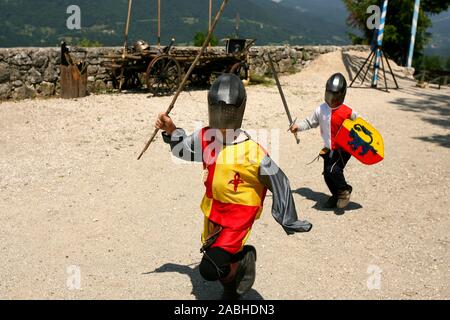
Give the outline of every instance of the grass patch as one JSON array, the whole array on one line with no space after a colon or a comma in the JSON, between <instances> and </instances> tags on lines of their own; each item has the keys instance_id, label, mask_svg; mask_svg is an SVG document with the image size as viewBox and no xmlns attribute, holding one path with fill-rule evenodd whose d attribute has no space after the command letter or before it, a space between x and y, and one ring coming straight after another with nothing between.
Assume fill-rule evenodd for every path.
<instances>
[{"instance_id":1,"label":"grass patch","mask_svg":"<svg viewBox=\"0 0 450 320\"><path fill-rule=\"evenodd\" d=\"M250 78L250 85L262 85L268 87L276 86L275 85L275 81L267 76L251 75Z\"/></svg>"}]
</instances>

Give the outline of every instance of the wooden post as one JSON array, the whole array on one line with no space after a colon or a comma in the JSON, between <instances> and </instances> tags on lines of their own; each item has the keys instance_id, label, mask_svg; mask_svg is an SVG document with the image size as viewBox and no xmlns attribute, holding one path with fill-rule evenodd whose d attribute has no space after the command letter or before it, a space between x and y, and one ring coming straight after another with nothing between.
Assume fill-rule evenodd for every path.
<instances>
[{"instance_id":1,"label":"wooden post","mask_svg":"<svg viewBox=\"0 0 450 320\"><path fill-rule=\"evenodd\" d=\"M209 0L209 15L208 30L208 34L211 30L211 26L212 14L212 0ZM208 44L209 48L211 45L210 41Z\"/></svg>"},{"instance_id":2,"label":"wooden post","mask_svg":"<svg viewBox=\"0 0 450 320\"><path fill-rule=\"evenodd\" d=\"M129 28L131 16L132 0L129 0L128 3L128 11L126 23L125 29L125 33L124 50L124 55L126 52L127 47L128 43L128 40Z\"/></svg>"},{"instance_id":3,"label":"wooden post","mask_svg":"<svg viewBox=\"0 0 450 320\"><path fill-rule=\"evenodd\" d=\"M160 47L161 43L161 0L158 0L158 47Z\"/></svg>"},{"instance_id":4,"label":"wooden post","mask_svg":"<svg viewBox=\"0 0 450 320\"><path fill-rule=\"evenodd\" d=\"M131 16L132 2L132 0L129 0L128 3L128 11L126 24L125 29L125 38L123 51L122 58L125 59L127 53L128 41L129 28ZM121 68L119 87L119 91L120 93L124 82L124 67Z\"/></svg>"},{"instance_id":5,"label":"wooden post","mask_svg":"<svg viewBox=\"0 0 450 320\"><path fill-rule=\"evenodd\" d=\"M240 23L240 15L241 14L237 13L236 20L235 35L235 37L239 39L240 37L239 33Z\"/></svg>"}]
</instances>

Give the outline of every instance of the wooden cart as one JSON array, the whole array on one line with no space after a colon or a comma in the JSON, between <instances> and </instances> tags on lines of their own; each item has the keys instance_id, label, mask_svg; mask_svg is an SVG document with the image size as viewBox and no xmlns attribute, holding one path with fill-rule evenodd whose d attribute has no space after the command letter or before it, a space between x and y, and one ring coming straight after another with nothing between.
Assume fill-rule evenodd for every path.
<instances>
[{"instance_id":1,"label":"wooden cart","mask_svg":"<svg viewBox=\"0 0 450 320\"><path fill-rule=\"evenodd\" d=\"M114 87L120 90L142 89L144 87L155 96L169 95L176 91L179 86L183 76L191 66L195 59L195 53L188 50L184 51L180 50L172 54L173 40L169 46L160 48L152 47L145 50L127 49L125 54L109 55L104 56L105 59L104 66L109 69L113 80ZM211 79L221 73L233 73L238 75L243 79L248 79L248 51L255 41L254 39L225 39L226 43L225 50L208 50L201 58L190 78L190 83L194 85L204 85L210 83Z\"/></svg>"}]
</instances>

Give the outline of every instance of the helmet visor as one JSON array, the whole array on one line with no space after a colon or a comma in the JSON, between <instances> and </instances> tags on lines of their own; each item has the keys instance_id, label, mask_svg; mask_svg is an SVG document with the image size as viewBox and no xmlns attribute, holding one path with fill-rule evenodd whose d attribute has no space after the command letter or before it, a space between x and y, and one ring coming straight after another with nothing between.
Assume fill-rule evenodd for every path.
<instances>
[{"instance_id":1,"label":"helmet visor","mask_svg":"<svg viewBox=\"0 0 450 320\"><path fill-rule=\"evenodd\" d=\"M325 94L325 101L331 109L332 108L336 108L342 105L344 98L342 93L336 93L328 91L326 91Z\"/></svg>"}]
</instances>

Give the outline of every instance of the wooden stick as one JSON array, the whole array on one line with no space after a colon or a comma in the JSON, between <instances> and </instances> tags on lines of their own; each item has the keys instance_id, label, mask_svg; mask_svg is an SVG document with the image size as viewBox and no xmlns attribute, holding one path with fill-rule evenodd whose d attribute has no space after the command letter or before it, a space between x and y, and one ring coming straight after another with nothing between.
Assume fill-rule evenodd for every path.
<instances>
[{"instance_id":1,"label":"wooden stick","mask_svg":"<svg viewBox=\"0 0 450 320\"><path fill-rule=\"evenodd\" d=\"M223 0L222 4L214 20L213 24L209 33L203 44L201 49L185 76L173 98L173 99L165 113L167 115L169 115L173 108L179 96L184 89L186 84L190 77L194 69L200 60L201 57L205 51L207 46L211 39L213 33L216 27L229 0ZM155 138L159 130L160 129L155 129L152 135L144 147L137 159L140 160L141 158Z\"/></svg>"}]
</instances>

